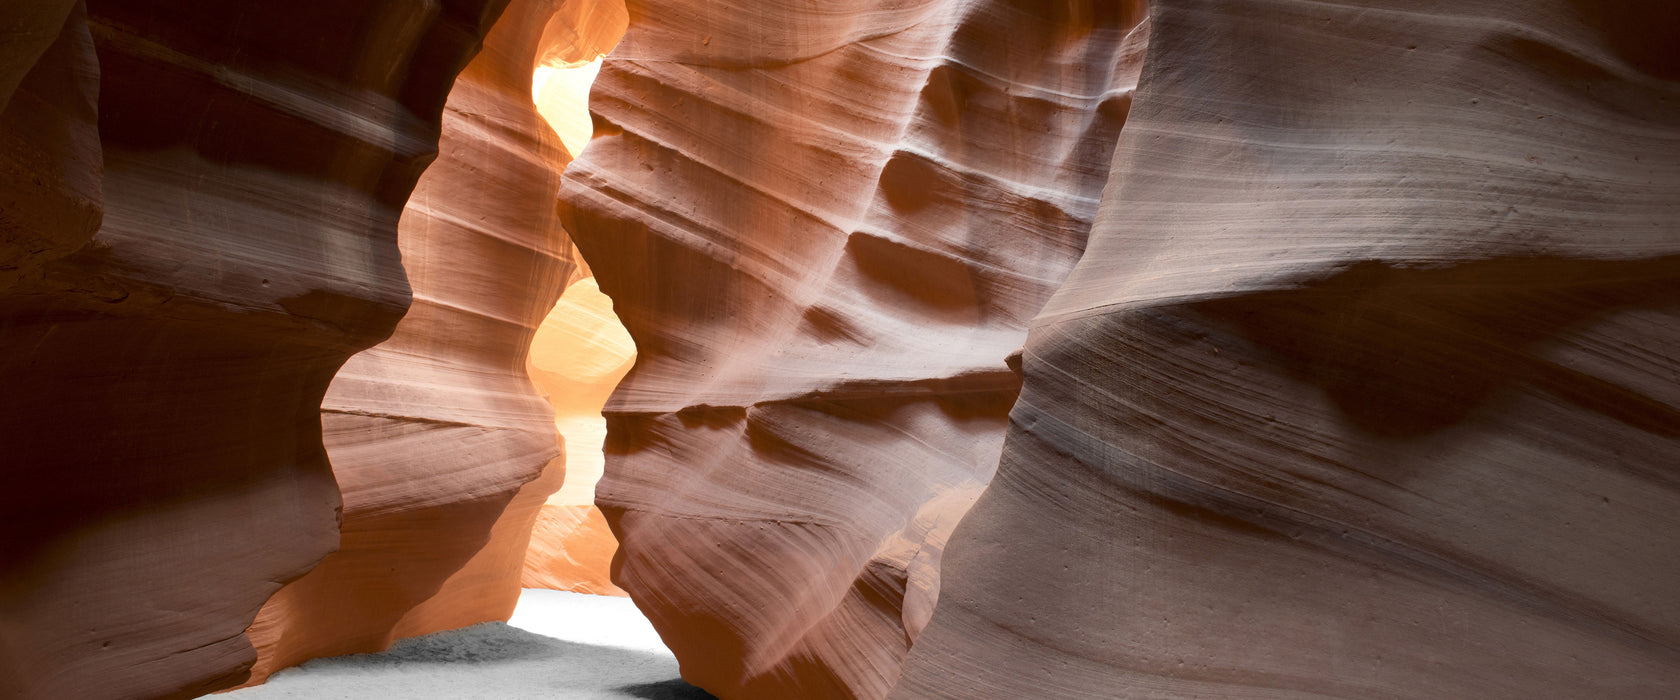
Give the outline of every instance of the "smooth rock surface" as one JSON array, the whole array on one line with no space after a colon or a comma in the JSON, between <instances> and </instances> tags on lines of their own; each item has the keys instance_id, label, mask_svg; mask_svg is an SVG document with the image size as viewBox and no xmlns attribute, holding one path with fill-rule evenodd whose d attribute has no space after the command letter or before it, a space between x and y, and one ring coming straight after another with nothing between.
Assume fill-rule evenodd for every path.
<instances>
[{"instance_id":1,"label":"smooth rock surface","mask_svg":"<svg viewBox=\"0 0 1680 700\"><path fill-rule=\"evenodd\" d=\"M1033 324L1023 361L1025 381L995 480L949 541L939 604L893 697L1670 698L1680 685L1680 230L1680 51L1671 39L1680 18L1673 3L1157 0L1148 59L1085 257Z\"/></svg>"},{"instance_id":2,"label":"smooth rock surface","mask_svg":"<svg viewBox=\"0 0 1680 700\"><path fill-rule=\"evenodd\" d=\"M944 538L992 474L1019 379L1005 361L1082 249L1141 60L1140 8L1133 3L849 2L821 6L765 1L698 3L662 0L628 3L630 32L604 63L590 99L597 138L566 174L562 216L641 354L607 407L606 471L595 498L621 542L614 580L628 590L681 660L685 678L725 698L883 697L896 677L901 659L932 611Z\"/></svg>"},{"instance_id":3,"label":"smooth rock surface","mask_svg":"<svg viewBox=\"0 0 1680 700\"><path fill-rule=\"evenodd\" d=\"M211 3L160 0L99 0L88 3L88 22L66 2L7 3L0 16L9 27L34 26L0 52L6 111L0 118L0 186L0 439L0 696L31 698L153 698L190 696L243 681L255 655L244 631L265 599L336 547L339 496L322 447L319 408L329 380L348 356L385 338L410 301L395 241L398 212L434 152L443 97L503 4L492 0L451 0L416 8L329 0Z\"/></svg>"}]
</instances>

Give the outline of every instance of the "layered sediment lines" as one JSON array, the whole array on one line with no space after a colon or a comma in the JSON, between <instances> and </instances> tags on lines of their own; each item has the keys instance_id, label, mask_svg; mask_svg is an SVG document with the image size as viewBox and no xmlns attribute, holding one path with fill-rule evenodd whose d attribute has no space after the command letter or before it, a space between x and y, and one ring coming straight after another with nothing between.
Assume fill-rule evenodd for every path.
<instances>
[{"instance_id":1,"label":"layered sediment lines","mask_svg":"<svg viewBox=\"0 0 1680 700\"><path fill-rule=\"evenodd\" d=\"M641 354L607 407L606 472L595 497L621 542L614 580L630 592L680 659L685 678L724 697L881 697L932 609L943 540L992 474L1019 381L1005 361L1083 248L1141 59L1140 11L1130 3L856 2L820 9L780 2L630 2L630 32L602 69L591 98L598 138L566 174L561 214Z\"/></svg>"},{"instance_id":2,"label":"layered sediment lines","mask_svg":"<svg viewBox=\"0 0 1680 700\"><path fill-rule=\"evenodd\" d=\"M262 654L251 681L309 658L382 650L395 639L509 617L517 600L526 544L539 507L565 473L557 462L552 479L537 480L559 453L551 412L525 375L526 355L534 333L576 266L552 204L568 155L532 103L531 81L541 35L560 0L514 0L484 41L484 49L460 74L444 108L439 156L420 180L401 217L398 242L415 301L388 340L352 358L334 378L320 408L325 444L344 501L339 550L270 599L249 634Z\"/></svg>"},{"instance_id":3,"label":"layered sediment lines","mask_svg":"<svg viewBox=\"0 0 1680 700\"><path fill-rule=\"evenodd\" d=\"M1680 473L1680 231L1680 56L1669 37L1679 18L1672 4L1550 1L1449 3L1158 0L1152 9L1149 57L1085 256L1033 325L1022 362L1026 377L995 480L949 541L938 609L914 648L895 697L1332 697L1387 698L1672 697L1680 687Z\"/></svg>"},{"instance_id":4,"label":"layered sediment lines","mask_svg":"<svg viewBox=\"0 0 1680 700\"><path fill-rule=\"evenodd\" d=\"M321 442L320 401L333 374L349 355L387 336L410 300L395 241L398 212L435 148L443 97L501 4L466 0L432 5L426 13L341 2L196 3L102 0L89 3L89 21L68 3L12 3L0 15L11 27L62 27L40 50L34 28L0 52L0 84L8 93L0 138L0 208L0 441L5 451L0 492L0 696L34 698L189 697L242 681L255 656L244 631L265 599L336 547L338 494Z\"/></svg>"}]
</instances>

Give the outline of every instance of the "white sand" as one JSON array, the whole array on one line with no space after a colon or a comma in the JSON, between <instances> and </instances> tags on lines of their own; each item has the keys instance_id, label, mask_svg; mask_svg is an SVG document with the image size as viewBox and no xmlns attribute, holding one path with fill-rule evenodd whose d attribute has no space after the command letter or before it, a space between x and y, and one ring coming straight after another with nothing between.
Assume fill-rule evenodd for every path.
<instances>
[{"instance_id":1,"label":"white sand","mask_svg":"<svg viewBox=\"0 0 1680 700\"><path fill-rule=\"evenodd\" d=\"M483 699L557 698L584 700L700 700L712 697L679 680L676 661L629 599L526 589L510 623L490 623L399 641L385 652L317 659L273 675L266 684L211 697L231 700L408 698Z\"/></svg>"}]
</instances>

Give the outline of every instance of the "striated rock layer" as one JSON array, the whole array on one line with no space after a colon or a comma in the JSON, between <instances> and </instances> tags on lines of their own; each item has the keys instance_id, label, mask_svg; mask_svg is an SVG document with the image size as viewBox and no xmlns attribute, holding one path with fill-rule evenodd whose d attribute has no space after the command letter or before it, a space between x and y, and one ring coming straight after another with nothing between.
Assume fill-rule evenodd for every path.
<instances>
[{"instance_id":1,"label":"striated rock layer","mask_svg":"<svg viewBox=\"0 0 1680 700\"><path fill-rule=\"evenodd\" d=\"M461 73L445 104L439 157L423 176L403 212L398 238L415 303L388 340L352 358L335 377L320 409L325 442L344 501L339 551L271 598L249 633L261 655L251 681L309 658L384 650L394 639L509 617L516 602L528 535L542 501L564 476L562 462L550 480L533 482L558 455L552 413L525 376L526 348L573 268L570 245L559 227L553 202L567 154L531 101L532 72L542 33L562 0L514 0L485 39L484 49Z\"/></svg>"},{"instance_id":2,"label":"striated rock layer","mask_svg":"<svg viewBox=\"0 0 1680 700\"><path fill-rule=\"evenodd\" d=\"M195 3L161 0L88 1L88 22L67 2L7 3L0 20L25 30L0 53L0 93L7 94L0 149L0 446L0 696L34 698L142 698L188 696L240 682L255 657L243 630L280 583L299 577L336 545L338 496L321 442L320 402L329 380L346 357L386 336L410 300L394 241L398 212L434 149L444 95L502 5L494 0L451 0L416 8L336 1Z\"/></svg>"},{"instance_id":3,"label":"striated rock layer","mask_svg":"<svg viewBox=\"0 0 1680 700\"><path fill-rule=\"evenodd\" d=\"M895 680L901 659L932 611L944 538L992 474L1019 379L1005 362L1024 340L1025 328L1078 257L1094 214L1142 53L1134 3L969 1L853 2L819 8L767 0L707 3L660 0L629 3L629 34L605 63L590 99L598 138L566 174L561 214L641 354L608 406L607 470L595 497L621 543L614 580L630 592L680 659L685 678L723 697L881 697Z\"/></svg>"},{"instance_id":4,"label":"striated rock layer","mask_svg":"<svg viewBox=\"0 0 1680 700\"><path fill-rule=\"evenodd\" d=\"M1680 59L1671 35L1680 18L1673 3L1158 0L1153 7L1149 58L1086 255L1032 327L1023 362L1025 381L996 479L950 540L938 610L914 649L895 697L1023 697L1664 698L1680 692L1680 313Z\"/></svg>"}]
</instances>

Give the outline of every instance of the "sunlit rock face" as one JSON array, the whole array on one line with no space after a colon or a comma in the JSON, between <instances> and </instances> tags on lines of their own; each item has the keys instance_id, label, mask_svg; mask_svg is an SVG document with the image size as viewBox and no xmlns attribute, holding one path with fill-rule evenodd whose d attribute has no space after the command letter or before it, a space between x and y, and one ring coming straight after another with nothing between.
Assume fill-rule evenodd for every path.
<instances>
[{"instance_id":1,"label":"sunlit rock face","mask_svg":"<svg viewBox=\"0 0 1680 700\"><path fill-rule=\"evenodd\" d=\"M610 563L618 545L600 511L593 504L595 487L603 472L602 448L607 432L601 410L611 392L633 363L636 348L613 312L612 301L601 292L593 278L585 278L571 285L540 327L531 348L528 368L531 378L555 410L555 426L564 439L564 484L544 502L531 536L522 581L522 586L609 595L625 595L610 579Z\"/></svg>"},{"instance_id":2,"label":"sunlit rock face","mask_svg":"<svg viewBox=\"0 0 1680 700\"><path fill-rule=\"evenodd\" d=\"M851 2L822 6L768 1L701 3L662 0L629 3L630 33L604 64L590 99L598 137L567 172L561 198L564 220L641 353L607 408L606 472L595 497L621 542L614 580L630 592L677 654L687 679L725 698L881 697L893 683L906 650L932 612L944 539L995 469L1018 378L1005 361L1025 340L1025 329L1082 251L1142 56L1141 10L1131 3Z\"/></svg>"},{"instance_id":3,"label":"sunlit rock face","mask_svg":"<svg viewBox=\"0 0 1680 700\"><path fill-rule=\"evenodd\" d=\"M560 0L514 0L484 41L484 50L459 74L444 110L439 156L421 179L401 218L398 240L415 299L389 340L352 358L335 377L320 409L325 443L344 502L339 551L273 597L250 632L262 655L252 680L311 657L382 650L394 639L509 617L516 601L528 534L543 499L559 485L533 482L558 453L552 413L525 375L526 348L573 269L571 248L559 227L553 202L568 155L532 103L530 88L541 35Z\"/></svg>"},{"instance_id":4,"label":"sunlit rock face","mask_svg":"<svg viewBox=\"0 0 1680 700\"><path fill-rule=\"evenodd\" d=\"M950 540L934 619L913 649L895 698L1022 697L1663 698L1680 690L1680 371L1680 54L1671 38L1680 18L1672 2L1295 2L1161 0L1153 6L1149 58L1085 257L1033 325L1023 361L1025 380L996 479Z\"/></svg>"},{"instance_id":5,"label":"sunlit rock face","mask_svg":"<svg viewBox=\"0 0 1680 700\"><path fill-rule=\"evenodd\" d=\"M149 0L96 0L83 13L64 2L6 3L0 14L9 34L0 53L0 125L0 397L0 572L0 696L29 698L141 698L187 696L240 682L255 657L243 630L281 583L300 576L337 545L338 492L321 443L320 402L333 374L348 356L388 335L410 299L396 247L397 214L435 148L443 96L501 7L497 2L454 1L417 8L332 1L208 3Z\"/></svg>"}]
</instances>

